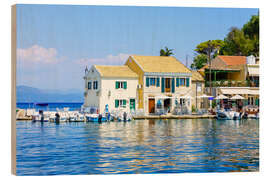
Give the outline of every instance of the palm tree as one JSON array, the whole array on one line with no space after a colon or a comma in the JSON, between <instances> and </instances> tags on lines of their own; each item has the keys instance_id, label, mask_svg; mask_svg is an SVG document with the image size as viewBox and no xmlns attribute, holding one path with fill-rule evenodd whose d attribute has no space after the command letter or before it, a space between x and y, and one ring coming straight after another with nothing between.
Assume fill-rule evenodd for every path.
<instances>
[{"instance_id":1,"label":"palm tree","mask_svg":"<svg viewBox=\"0 0 270 180\"><path fill-rule=\"evenodd\" d=\"M173 52L172 53L173 49L167 49L169 48L165 46L165 48L160 50L160 56L170 56L175 54Z\"/></svg>"}]
</instances>

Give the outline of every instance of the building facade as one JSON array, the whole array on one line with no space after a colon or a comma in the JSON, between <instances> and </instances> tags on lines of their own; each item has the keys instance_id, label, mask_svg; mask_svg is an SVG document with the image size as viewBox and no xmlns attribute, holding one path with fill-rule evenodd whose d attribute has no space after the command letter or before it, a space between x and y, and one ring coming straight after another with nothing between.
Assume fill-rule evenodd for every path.
<instances>
[{"instance_id":1,"label":"building facade","mask_svg":"<svg viewBox=\"0 0 270 180\"><path fill-rule=\"evenodd\" d=\"M86 71L84 78L85 80L84 108L97 109L99 113L103 113L107 104L109 108L109 111L118 110L129 112L134 109L135 110L139 109L144 112L145 115L152 114L156 114L159 109L163 109L167 112L172 112L177 105L185 106L189 110L191 110L192 88L191 78L192 74L190 70L174 57L148 56L142 56L134 55L129 57L124 66L103 66L95 65Z\"/></svg>"},{"instance_id":2,"label":"building facade","mask_svg":"<svg viewBox=\"0 0 270 180\"><path fill-rule=\"evenodd\" d=\"M192 76L191 80L192 84L192 96L191 103L193 107L193 108L198 109L207 108L208 103L207 105L208 100L200 97L204 95L205 87L205 85L203 76L198 72L196 71L192 71Z\"/></svg>"},{"instance_id":3,"label":"building facade","mask_svg":"<svg viewBox=\"0 0 270 180\"><path fill-rule=\"evenodd\" d=\"M137 97L138 76L126 66L103 66L93 65L86 73L84 78L85 80L85 91L84 98L85 98L83 107L89 109L90 112L97 111L97 113L103 113L105 110L105 106L107 105L110 112L115 110L119 110L129 112L138 108Z\"/></svg>"},{"instance_id":4,"label":"building facade","mask_svg":"<svg viewBox=\"0 0 270 180\"><path fill-rule=\"evenodd\" d=\"M259 58L256 58L252 55L247 57L245 56L218 56L211 61L211 71L209 65L204 66L204 67L198 71L204 76L205 80L205 88L207 93L210 94L210 75L211 77L211 85L212 95L215 96L222 94L230 97L238 94L244 97L245 105L259 105Z\"/></svg>"},{"instance_id":5,"label":"building facade","mask_svg":"<svg viewBox=\"0 0 270 180\"><path fill-rule=\"evenodd\" d=\"M191 95L192 91L191 86L191 71L175 58L173 57L151 56L142 56L134 55L129 57L125 64L133 71L138 75L138 102L139 100L138 108L143 109L145 114L155 114L159 109L163 109L167 112L172 112L176 105L180 104L187 107L191 111Z\"/></svg>"}]
</instances>

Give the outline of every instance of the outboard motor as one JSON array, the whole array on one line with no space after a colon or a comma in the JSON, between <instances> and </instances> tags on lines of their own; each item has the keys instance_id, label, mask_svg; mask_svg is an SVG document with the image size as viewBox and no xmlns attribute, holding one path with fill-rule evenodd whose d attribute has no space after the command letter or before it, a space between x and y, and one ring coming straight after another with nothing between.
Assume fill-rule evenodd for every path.
<instances>
[{"instance_id":1,"label":"outboard motor","mask_svg":"<svg viewBox=\"0 0 270 180\"><path fill-rule=\"evenodd\" d=\"M109 112L107 113L106 114L107 121L110 121L110 113Z\"/></svg>"},{"instance_id":2,"label":"outboard motor","mask_svg":"<svg viewBox=\"0 0 270 180\"><path fill-rule=\"evenodd\" d=\"M126 121L127 121L127 113L125 111L123 114L123 120Z\"/></svg>"},{"instance_id":3,"label":"outboard motor","mask_svg":"<svg viewBox=\"0 0 270 180\"><path fill-rule=\"evenodd\" d=\"M100 113L98 117L98 122L101 123L102 121L102 115Z\"/></svg>"},{"instance_id":4,"label":"outboard motor","mask_svg":"<svg viewBox=\"0 0 270 180\"><path fill-rule=\"evenodd\" d=\"M42 110L39 110L39 114L41 115L41 123L45 122L44 121L44 115Z\"/></svg>"},{"instance_id":5,"label":"outboard motor","mask_svg":"<svg viewBox=\"0 0 270 180\"><path fill-rule=\"evenodd\" d=\"M56 113L55 116L55 123L59 124L60 122L60 117L59 113Z\"/></svg>"}]
</instances>

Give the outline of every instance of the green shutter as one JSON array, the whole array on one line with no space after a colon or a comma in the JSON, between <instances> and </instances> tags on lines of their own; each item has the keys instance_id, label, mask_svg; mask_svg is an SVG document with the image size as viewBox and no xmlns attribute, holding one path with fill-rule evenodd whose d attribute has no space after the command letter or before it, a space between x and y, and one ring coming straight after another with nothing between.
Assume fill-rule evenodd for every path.
<instances>
[{"instance_id":1,"label":"green shutter","mask_svg":"<svg viewBox=\"0 0 270 180\"><path fill-rule=\"evenodd\" d=\"M258 106L259 106L259 99L256 99L255 101L255 105Z\"/></svg>"},{"instance_id":2,"label":"green shutter","mask_svg":"<svg viewBox=\"0 0 270 180\"><path fill-rule=\"evenodd\" d=\"M172 85L171 92L174 93L175 91L175 78L172 78Z\"/></svg>"},{"instance_id":3,"label":"green shutter","mask_svg":"<svg viewBox=\"0 0 270 180\"><path fill-rule=\"evenodd\" d=\"M149 79L150 78L146 77L146 87L149 87Z\"/></svg>"},{"instance_id":4,"label":"green shutter","mask_svg":"<svg viewBox=\"0 0 270 180\"><path fill-rule=\"evenodd\" d=\"M98 89L98 81L96 81L96 89Z\"/></svg>"},{"instance_id":5,"label":"green shutter","mask_svg":"<svg viewBox=\"0 0 270 180\"><path fill-rule=\"evenodd\" d=\"M127 89L127 82L124 82L124 89Z\"/></svg>"},{"instance_id":6,"label":"green shutter","mask_svg":"<svg viewBox=\"0 0 270 180\"><path fill-rule=\"evenodd\" d=\"M179 78L176 78L176 87L179 87Z\"/></svg>"},{"instance_id":7,"label":"green shutter","mask_svg":"<svg viewBox=\"0 0 270 180\"><path fill-rule=\"evenodd\" d=\"M159 77L155 80L157 81L156 86L159 87L160 85L160 78Z\"/></svg>"},{"instance_id":8,"label":"green shutter","mask_svg":"<svg viewBox=\"0 0 270 180\"><path fill-rule=\"evenodd\" d=\"M120 82L116 81L116 89L119 89L119 83Z\"/></svg>"},{"instance_id":9,"label":"green shutter","mask_svg":"<svg viewBox=\"0 0 270 180\"><path fill-rule=\"evenodd\" d=\"M118 108L119 106L119 100L116 99L115 102L115 108Z\"/></svg>"},{"instance_id":10,"label":"green shutter","mask_svg":"<svg viewBox=\"0 0 270 180\"><path fill-rule=\"evenodd\" d=\"M189 79L191 78L186 78L186 87L189 87Z\"/></svg>"},{"instance_id":11,"label":"green shutter","mask_svg":"<svg viewBox=\"0 0 270 180\"><path fill-rule=\"evenodd\" d=\"M244 106L248 105L248 100L246 99L243 100L243 104Z\"/></svg>"},{"instance_id":12,"label":"green shutter","mask_svg":"<svg viewBox=\"0 0 270 180\"><path fill-rule=\"evenodd\" d=\"M162 78L161 85L161 92L164 93L165 91L165 78Z\"/></svg>"},{"instance_id":13,"label":"green shutter","mask_svg":"<svg viewBox=\"0 0 270 180\"><path fill-rule=\"evenodd\" d=\"M124 98L123 103L123 105L126 106L126 100Z\"/></svg>"}]
</instances>

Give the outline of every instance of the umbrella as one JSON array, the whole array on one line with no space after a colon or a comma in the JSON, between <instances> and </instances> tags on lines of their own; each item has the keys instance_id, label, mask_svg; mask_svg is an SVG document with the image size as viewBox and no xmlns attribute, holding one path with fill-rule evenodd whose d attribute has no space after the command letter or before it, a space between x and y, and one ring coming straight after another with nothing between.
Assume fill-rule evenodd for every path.
<instances>
[{"instance_id":1,"label":"umbrella","mask_svg":"<svg viewBox=\"0 0 270 180\"><path fill-rule=\"evenodd\" d=\"M229 99L236 100L241 99L245 99L245 98L239 95L236 95L232 97Z\"/></svg>"},{"instance_id":2,"label":"umbrella","mask_svg":"<svg viewBox=\"0 0 270 180\"><path fill-rule=\"evenodd\" d=\"M208 96L210 95L203 94L203 95L196 97L199 98L209 98L214 96Z\"/></svg>"},{"instance_id":3,"label":"umbrella","mask_svg":"<svg viewBox=\"0 0 270 180\"><path fill-rule=\"evenodd\" d=\"M194 98L189 95L183 95L185 96L180 96L180 98L185 99L192 99Z\"/></svg>"},{"instance_id":4,"label":"umbrella","mask_svg":"<svg viewBox=\"0 0 270 180\"><path fill-rule=\"evenodd\" d=\"M168 96L162 95L158 96L155 96L155 99L168 99L173 98Z\"/></svg>"},{"instance_id":5,"label":"umbrella","mask_svg":"<svg viewBox=\"0 0 270 180\"><path fill-rule=\"evenodd\" d=\"M228 97L222 94L218 96L214 99L228 99Z\"/></svg>"}]
</instances>

